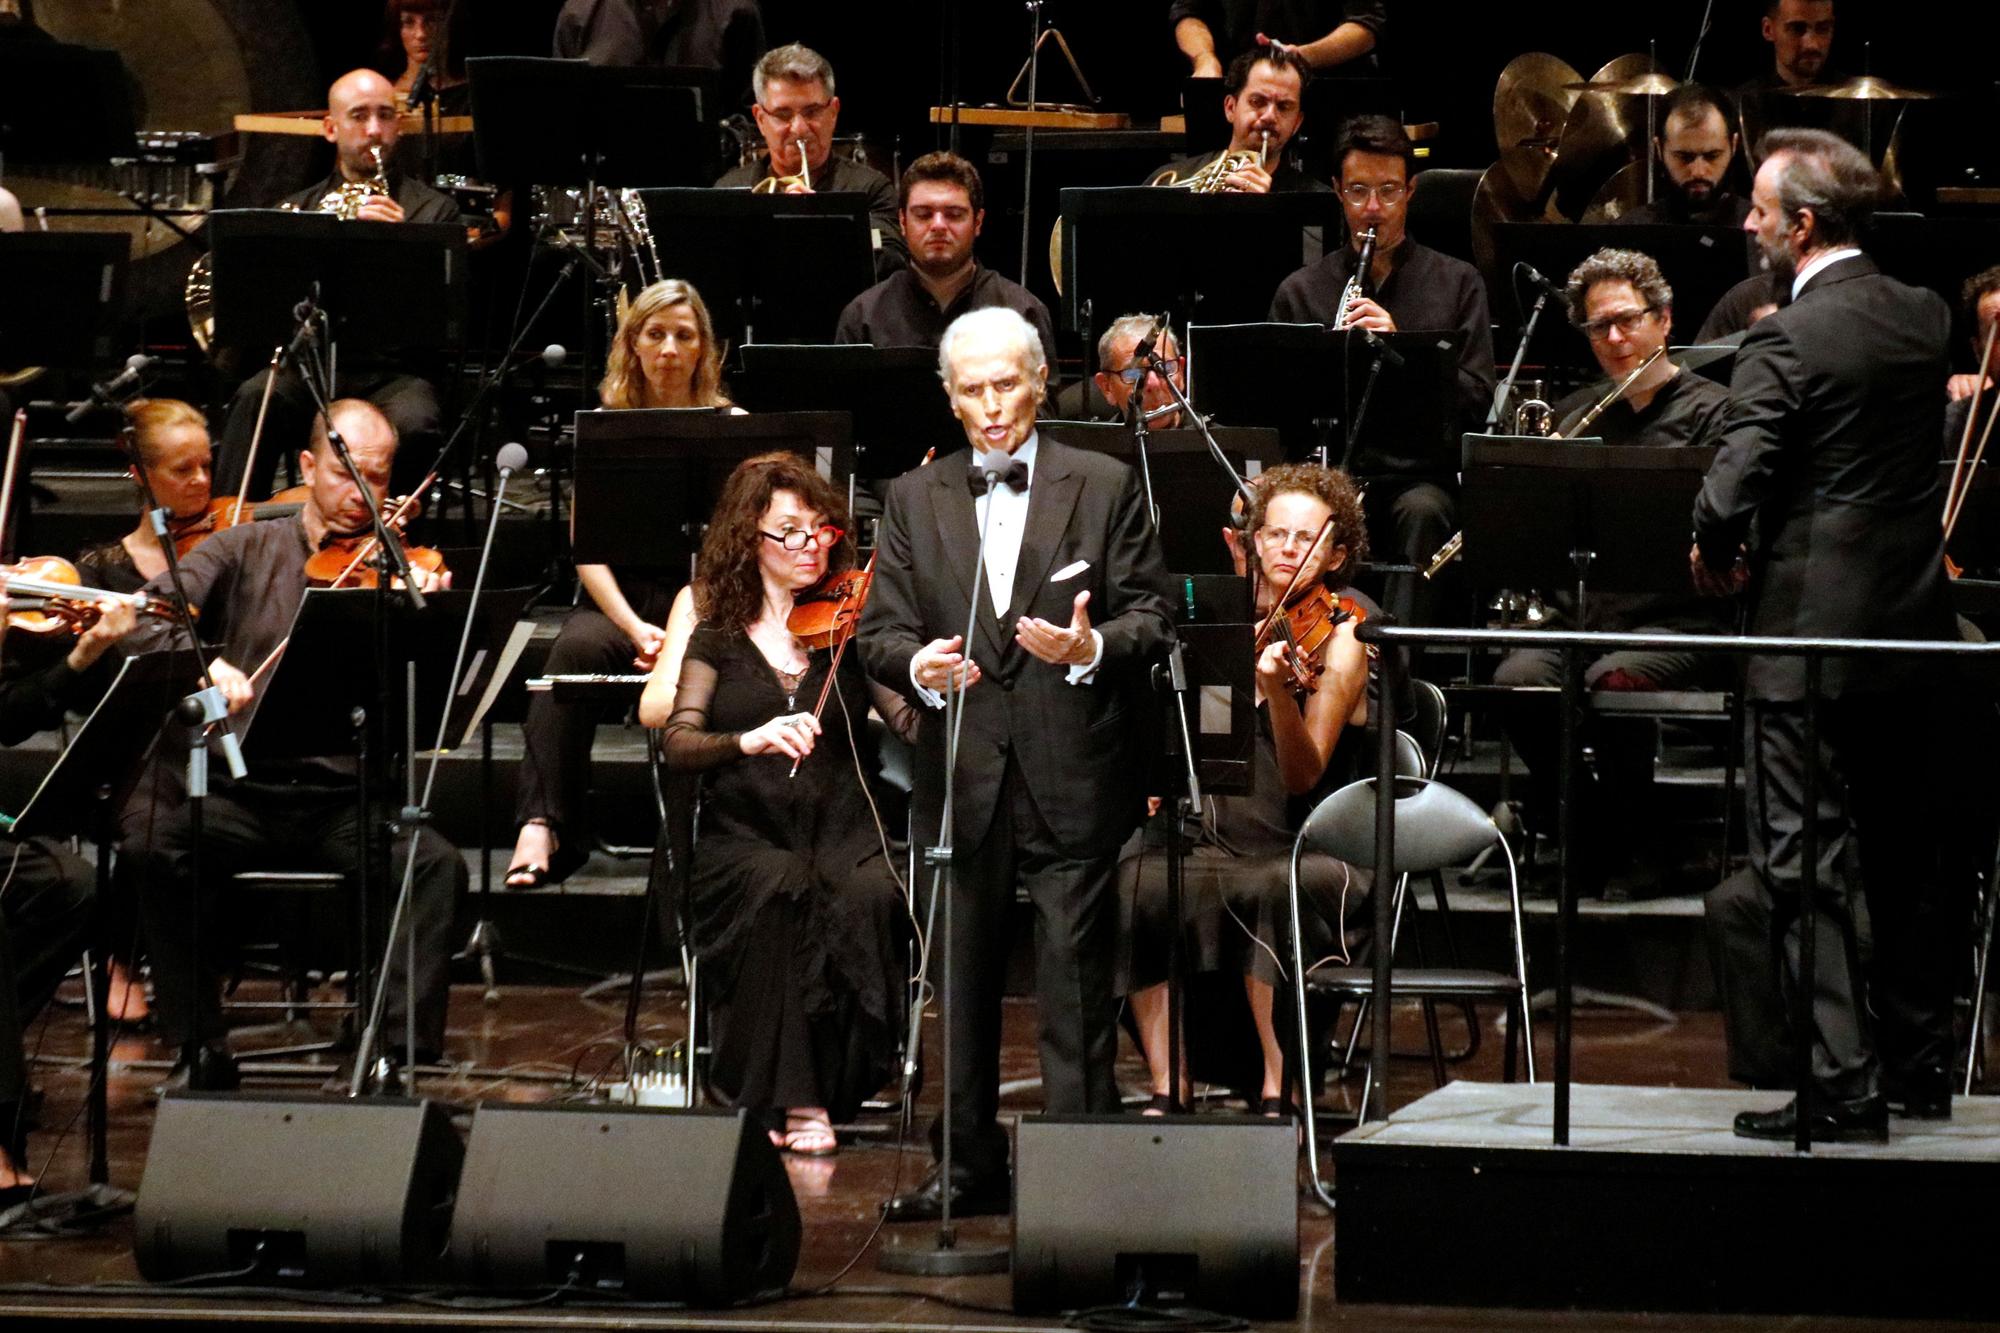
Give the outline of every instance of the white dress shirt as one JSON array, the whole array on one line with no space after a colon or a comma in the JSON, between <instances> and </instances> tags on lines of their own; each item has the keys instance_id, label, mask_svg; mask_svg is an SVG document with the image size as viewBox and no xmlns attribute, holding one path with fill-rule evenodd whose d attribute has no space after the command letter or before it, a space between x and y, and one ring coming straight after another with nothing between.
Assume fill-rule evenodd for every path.
<instances>
[{"instance_id":1,"label":"white dress shirt","mask_svg":"<svg viewBox=\"0 0 2000 1333\"><path fill-rule=\"evenodd\" d=\"M1791 291L1791 298L1795 300L1809 280L1829 265L1845 259L1860 256L1863 252L1857 247L1843 247L1823 252L1811 260L1796 274Z\"/></svg>"}]
</instances>

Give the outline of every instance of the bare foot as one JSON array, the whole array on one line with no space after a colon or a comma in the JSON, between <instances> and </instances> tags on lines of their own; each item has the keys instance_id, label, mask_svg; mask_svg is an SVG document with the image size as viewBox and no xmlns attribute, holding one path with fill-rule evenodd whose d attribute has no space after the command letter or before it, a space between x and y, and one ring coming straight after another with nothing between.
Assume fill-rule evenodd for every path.
<instances>
[{"instance_id":1,"label":"bare foot","mask_svg":"<svg viewBox=\"0 0 2000 1333\"><path fill-rule=\"evenodd\" d=\"M36 1177L14 1165L11 1154L0 1148L0 1189L7 1189L34 1186Z\"/></svg>"},{"instance_id":2,"label":"bare foot","mask_svg":"<svg viewBox=\"0 0 2000 1333\"><path fill-rule=\"evenodd\" d=\"M786 1152L805 1157L825 1157L834 1155L838 1150L838 1141L826 1110L821 1107L788 1108L786 1118L787 1126L783 1146Z\"/></svg>"},{"instance_id":3,"label":"bare foot","mask_svg":"<svg viewBox=\"0 0 2000 1333\"><path fill-rule=\"evenodd\" d=\"M116 1022L133 1023L146 1019L150 1011L144 986L126 966L114 957L109 963L109 981L106 1008L107 1016Z\"/></svg>"},{"instance_id":4,"label":"bare foot","mask_svg":"<svg viewBox=\"0 0 2000 1333\"><path fill-rule=\"evenodd\" d=\"M547 824L530 822L521 826L505 882L510 887L535 887L547 874L557 843L553 831Z\"/></svg>"}]
</instances>

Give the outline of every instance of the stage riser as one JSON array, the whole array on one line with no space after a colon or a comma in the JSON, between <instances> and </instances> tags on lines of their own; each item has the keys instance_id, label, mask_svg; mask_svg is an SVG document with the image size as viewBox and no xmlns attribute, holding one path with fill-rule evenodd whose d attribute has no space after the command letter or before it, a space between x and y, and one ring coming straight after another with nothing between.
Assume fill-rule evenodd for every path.
<instances>
[{"instance_id":1,"label":"stage riser","mask_svg":"<svg viewBox=\"0 0 2000 1333\"><path fill-rule=\"evenodd\" d=\"M2000 1307L1991 1279L1992 1202L2000 1188L2000 1161L1899 1161L1820 1154L1805 1158L1370 1145L1342 1142L1335 1145L1338 1211L1335 1269L1340 1302L1675 1312L1871 1314L1910 1317L1993 1318Z\"/></svg>"}]
</instances>

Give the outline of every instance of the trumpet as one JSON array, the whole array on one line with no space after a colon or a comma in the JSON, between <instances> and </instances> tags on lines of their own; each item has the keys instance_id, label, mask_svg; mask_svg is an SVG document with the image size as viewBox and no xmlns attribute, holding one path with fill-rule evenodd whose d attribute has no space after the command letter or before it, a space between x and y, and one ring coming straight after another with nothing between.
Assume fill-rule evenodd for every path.
<instances>
[{"instance_id":1,"label":"trumpet","mask_svg":"<svg viewBox=\"0 0 2000 1333\"><path fill-rule=\"evenodd\" d=\"M1560 432L1550 431L1547 437L1554 440L1577 437L1614 403L1620 400L1623 396L1666 350L1663 342L1610 391L1582 415L1571 427L1567 437ZM1460 529L1435 554L1423 572L1424 579L1432 579L1463 551L1464 532ZM1521 411L1533 406L1532 402L1523 404ZM1517 426L1521 413L1517 411Z\"/></svg>"},{"instance_id":2,"label":"trumpet","mask_svg":"<svg viewBox=\"0 0 2000 1333\"><path fill-rule=\"evenodd\" d=\"M1347 329L1352 323L1352 307L1358 301L1368 297L1372 267L1377 241L1377 230L1371 226L1362 234L1360 252L1356 268L1343 290L1337 307L1333 329L1337 331Z\"/></svg>"},{"instance_id":3,"label":"trumpet","mask_svg":"<svg viewBox=\"0 0 2000 1333\"><path fill-rule=\"evenodd\" d=\"M769 175L752 187L752 193L764 194L787 193L797 184L809 193L813 189L806 141L802 138L794 141L799 151L801 171L793 175Z\"/></svg>"},{"instance_id":4,"label":"trumpet","mask_svg":"<svg viewBox=\"0 0 2000 1333\"><path fill-rule=\"evenodd\" d=\"M1530 381L1527 396L1516 407L1514 417L1514 434L1518 436L1534 436L1547 437L1553 434L1553 408L1543 397L1543 381Z\"/></svg>"}]
</instances>

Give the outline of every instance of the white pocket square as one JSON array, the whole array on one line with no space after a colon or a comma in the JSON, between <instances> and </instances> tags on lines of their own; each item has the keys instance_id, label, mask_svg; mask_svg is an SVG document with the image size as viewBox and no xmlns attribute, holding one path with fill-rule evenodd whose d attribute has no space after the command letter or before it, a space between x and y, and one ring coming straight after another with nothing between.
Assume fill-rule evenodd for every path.
<instances>
[{"instance_id":1,"label":"white pocket square","mask_svg":"<svg viewBox=\"0 0 2000 1333\"><path fill-rule=\"evenodd\" d=\"M1048 581L1054 583L1066 581L1082 573L1089 568L1089 562L1085 560L1078 560L1051 575Z\"/></svg>"}]
</instances>

